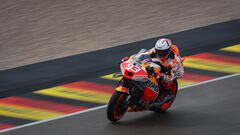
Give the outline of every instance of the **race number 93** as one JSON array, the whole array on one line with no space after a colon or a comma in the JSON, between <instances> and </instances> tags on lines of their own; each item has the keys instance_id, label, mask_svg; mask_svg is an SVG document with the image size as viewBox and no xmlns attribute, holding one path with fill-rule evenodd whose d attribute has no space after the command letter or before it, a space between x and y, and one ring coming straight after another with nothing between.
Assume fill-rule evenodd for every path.
<instances>
[{"instance_id":1,"label":"race number 93","mask_svg":"<svg viewBox=\"0 0 240 135\"><path fill-rule=\"evenodd\" d=\"M130 63L125 67L128 71L129 70L135 73L140 71L142 69L136 66L131 63Z\"/></svg>"}]
</instances>

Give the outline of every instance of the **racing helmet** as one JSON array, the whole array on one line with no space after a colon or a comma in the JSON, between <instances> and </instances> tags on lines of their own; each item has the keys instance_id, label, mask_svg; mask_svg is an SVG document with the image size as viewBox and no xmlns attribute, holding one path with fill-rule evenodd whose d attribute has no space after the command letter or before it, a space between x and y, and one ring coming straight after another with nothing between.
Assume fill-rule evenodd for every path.
<instances>
[{"instance_id":1,"label":"racing helmet","mask_svg":"<svg viewBox=\"0 0 240 135\"><path fill-rule=\"evenodd\" d=\"M170 39L162 38L160 39L156 42L154 49L155 47L156 55L160 58L164 58L168 56L169 55L171 51L171 47L172 43Z\"/></svg>"}]
</instances>

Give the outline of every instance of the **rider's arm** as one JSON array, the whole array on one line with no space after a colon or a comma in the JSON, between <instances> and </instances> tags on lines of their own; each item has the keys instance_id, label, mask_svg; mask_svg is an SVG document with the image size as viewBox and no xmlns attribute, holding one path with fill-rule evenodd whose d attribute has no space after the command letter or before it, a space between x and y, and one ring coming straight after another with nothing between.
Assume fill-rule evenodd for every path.
<instances>
[{"instance_id":1,"label":"rider's arm","mask_svg":"<svg viewBox=\"0 0 240 135\"><path fill-rule=\"evenodd\" d=\"M172 45L172 51L174 52L175 56L171 65L172 73L171 72L172 77L173 77L177 79L182 77L184 73L183 61L182 61L179 51L178 47L176 45Z\"/></svg>"},{"instance_id":2,"label":"rider's arm","mask_svg":"<svg viewBox=\"0 0 240 135\"><path fill-rule=\"evenodd\" d=\"M175 79L181 78L183 76L184 72L184 70L182 62L179 62L172 64L171 67L170 75L166 74L163 74L161 75L163 80L167 81L171 81Z\"/></svg>"},{"instance_id":3,"label":"rider's arm","mask_svg":"<svg viewBox=\"0 0 240 135\"><path fill-rule=\"evenodd\" d=\"M171 73L171 75L172 77L177 79L182 77L184 74L184 69L181 59L178 61L181 61L175 64L173 64L171 68L172 68Z\"/></svg>"},{"instance_id":4,"label":"rider's arm","mask_svg":"<svg viewBox=\"0 0 240 135\"><path fill-rule=\"evenodd\" d=\"M163 75L163 79L167 81L169 81L180 78L184 75L184 69L181 57L180 56L177 46L174 45L172 48L174 49L172 50L174 53L174 58L170 64L168 65L170 65L170 69L171 69L170 75Z\"/></svg>"}]
</instances>

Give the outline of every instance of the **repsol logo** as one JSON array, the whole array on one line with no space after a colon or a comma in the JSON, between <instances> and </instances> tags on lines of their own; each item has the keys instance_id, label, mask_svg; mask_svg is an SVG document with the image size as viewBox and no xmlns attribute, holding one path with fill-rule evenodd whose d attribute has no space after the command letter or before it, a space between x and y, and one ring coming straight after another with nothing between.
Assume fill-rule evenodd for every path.
<instances>
[{"instance_id":1,"label":"repsol logo","mask_svg":"<svg viewBox=\"0 0 240 135\"><path fill-rule=\"evenodd\" d=\"M159 91L159 86L155 84L149 80L148 80L145 85L151 89L158 93Z\"/></svg>"}]
</instances>

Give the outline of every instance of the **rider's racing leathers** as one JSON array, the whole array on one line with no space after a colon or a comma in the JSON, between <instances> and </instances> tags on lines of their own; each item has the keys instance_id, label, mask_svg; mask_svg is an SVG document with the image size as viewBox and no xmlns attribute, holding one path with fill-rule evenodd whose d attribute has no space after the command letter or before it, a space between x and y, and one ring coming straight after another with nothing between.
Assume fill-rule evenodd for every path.
<instances>
[{"instance_id":1,"label":"rider's racing leathers","mask_svg":"<svg viewBox=\"0 0 240 135\"><path fill-rule=\"evenodd\" d=\"M154 62L160 62L162 66L160 67L162 68L161 72L163 69L169 72L169 74L159 73L156 74L160 77L161 77L161 79L166 81L167 82L174 80L172 79L177 79L182 77L184 73L184 70L182 61L181 56L180 56L178 47L175 45L171 45L171 51L169 55L163 58L159 58L156 54L155 48L150 49L149 51L145 52L145 54L149 54Z\"/></svg>"}]
</instances>

